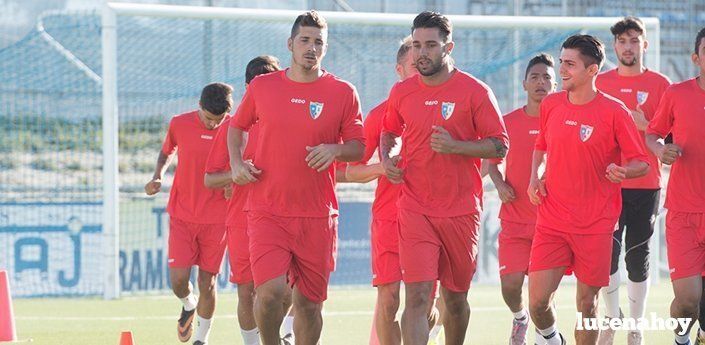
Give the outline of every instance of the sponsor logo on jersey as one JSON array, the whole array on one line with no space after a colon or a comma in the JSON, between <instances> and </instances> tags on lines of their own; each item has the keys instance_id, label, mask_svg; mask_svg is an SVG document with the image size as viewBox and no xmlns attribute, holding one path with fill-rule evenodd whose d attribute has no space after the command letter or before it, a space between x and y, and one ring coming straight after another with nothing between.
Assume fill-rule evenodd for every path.
<instances>
[{"instance_id":1,"label":"sponsor logo on jersey","mask_svg":"<svg viewBox=\"0 0 705 345\"><path fill-rule=\"evenodd\" d=\"M291 99L291 103L300 104L304 104L307 102L303 99L293 98Z\"/></svg>"},{"instance_id":2,"label":"sponsor logo on jersey","mask_svg":"<svg viewBox=\"0 0 705 345\"><path fill-rule=\"evenodd\" d=\"M213 136L209 135L204 135L206 134L202 135L201 136L200 135L201 139L212 140L213 138Z\"/></svg>"},{"instance_id":3,"label":"sponsor logo on jersey","mask_svg":"<svg viewBox=\"0 0 705 345\"><path fill-rule=\"evenodd\" d=\"M314 120L318 118L321 114L324 106L324 103L314 102L310 102L309 107L310 114L311 116Z\"/></svg>"},{"instance_id":4,"label":"sponsor logo on jersey","mask_svg":"<svg viewBox=\"0 0 705 345\"><path fill-rule=\"evenodd\" d=\"M455 103L451 102L443 102L442 105L441 109L441 113L444 119L447 120L451 117L454 111L455 105Z\"/></svg>"},{"instance_id":5,"label":"sponsor logo on jersey","mask_svg":"<svg viewBox=\"0 0 705 345\"><path fill-rule=\"evenodd\" d=\"M591 126L585 125L581 125L580 132L580 137L581 141L586 142L591 136L593 132L593 127Z\"/></svg>"},{"instance_id":6,"label":"sponsor logo on jersey","mask_svg":"<svg viewBox=\"0 0 705 345\"><path fill-rule=\"evenodd\" d=\"M529 135L537 135L541 132L538 130L529 130Z\"/></svg>"},{"instance_id":7,"label":"sponsor logo on jersey","mask_svg":"<svg viewBox=\"0 0 705 345\"><path fill-rule=\"evenodd\" d=\"M429 100L424 102L424 104L427 106L437 105L438 103L438 101L436 100Z\"/></svg>"},{"instance_id":8,"label":"sponsor logo on jersey","mask_svg":"<svg viewBox=\"0 0 705 345\"><path fill-rule=\"evenodd\" d=\"M634 91L632 89L624 88L619 90L621 91L619 92L626 93L630 93Z\"/></svg>"},{"instance_id":9,"label":"sponsor logo on jersey","mask_svg":"<svg viewBox=\"0 0 705 345\"><path fill-rule=\"evenodd\" d=\"M573 126L577 126L579 124L575 121L571 120L566 120L565 123L567 125Z\"/></svg>"}]
</instances>

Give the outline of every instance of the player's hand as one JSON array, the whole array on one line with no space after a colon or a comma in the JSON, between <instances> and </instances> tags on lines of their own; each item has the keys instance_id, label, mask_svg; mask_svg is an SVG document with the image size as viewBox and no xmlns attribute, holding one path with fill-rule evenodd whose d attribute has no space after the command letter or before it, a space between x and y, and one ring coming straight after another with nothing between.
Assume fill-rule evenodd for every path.
<instances>
[{"instance_id":1,"label":"player's hand","mask_svg":"<svg viewBox=\"0 0 705 345\"><path fill-rule=\"evenodd\" d=\"M340 154L340 147L336 144L321 144L312 147L310 146L306 146L306 150L309 152L305 159L309 167L316 170L320 172L324 171L329 168L331 164L335 161L336 157Z\"/></svg>"},{"instance_id":2,"label":"player's hand","mask_svg":"<svg viewBox=\"0 0 705 345\"><path fill-rule=\"evenodd\" d=\"M546 197L547 193L545 187L544 180L536 178L531 178L527 192L531 202L533 205L537 205L541 204L542 198Z\"/></svg>"},{"instance_id":3,"label":"player's hand","mask_svg":"<svg viewBox=\"0 0 705 345\"><path fill-rule=\"evenodd\" d=\"M455 153L457 146L457 141L453 139L449 132L443 127L432 125L433 131L431 138L431 147L433 151L440 153Z\"/></svg>"},{"instance_id":4,"label":"player's hand","mask_svg":"<svg viewBox=\"0 0 705 345\"><path fill-rule=\"evenodd\" d=\"M499 197L503 204L504 203L508 203L513 201L517 198L516 197L515 193L512 187L507 183L503 181L501 181L494 187L496 187Z\"/></svg>"},{"instance_id":5,"label":"player's hand","mask_svg":"<svg viewBox=\"0 0 705 345\"><path fill-rule=\"evenodd\" d=\"M665 144L659 153L658 157L663 164L670 165L674 163L676 159L682 155L682 149L678 145L674 144Z\"/></svg>"},{"instance_id":6,"label":"player's hand","mask_svg":"<svg viewBox=\"0 0 705 345\"><path fill-rule=\"evenodd\" d=\"M618 165L614 163L611 163L607 168L605 177L609 180L614 183L621 183L625 178L626 180L626 175L627 169Z\"/></svg>"},{"instance_id":7,"label":"player's hand","mask_svg":"<svg viewBox=\"0 0 705 345\"><path fill-rule=\"evenodd\" d=\"M636 125L637 129L641 130L645 130L648 126L649 122L646 118L644 112L641 108L641 105L637 104L636 109L637 110L630 110L631 115Z\"/></svg>"},{"instance_id":8,"label":"player's hand","mask_svg":"<svg viewBox=\"0 0 705 345\"><path fill-rule=\"evenodd\" d=\"M239 185L245 185L259 180L255 177L260 174L261 174L261 170L257 169L253 164L251 160L247 160L238 165L233 169L231 173L233 182Z\"/></svg>"},{"instance_id":9,"label":"player's hand","mask_svg":"<svg viewBox=\"0 0 705 345\"><path fill-rule=\"evenodd\" d=\"M391 183L396 184L402 183L403 168L396 167L400 160L400 156L397 155L388 159L382 159L382 166L384 169L384 175L389 179Z\"/></svg>"},{"instance_id":10,"label":"player's hand","mask_svg":"<svg viewBox=\"0 0 705 345\"><path fill-rule=\"evenodd\" d=\"M228 200L232 197L233 191L232 185L230 184L225 187L224 188L224 196L226 200Z\"/></svg>"},{"instance_id":11,"label":"player's hand","mask_svg":"<svg viewBox=\"0 0 705 345\"><path fill-rule=\"evenodd\" d=\"M146 194L151 196L160 192L161 186L161 179L153 179L147 183L144 188Z\"/></svg>"}]
</instances>

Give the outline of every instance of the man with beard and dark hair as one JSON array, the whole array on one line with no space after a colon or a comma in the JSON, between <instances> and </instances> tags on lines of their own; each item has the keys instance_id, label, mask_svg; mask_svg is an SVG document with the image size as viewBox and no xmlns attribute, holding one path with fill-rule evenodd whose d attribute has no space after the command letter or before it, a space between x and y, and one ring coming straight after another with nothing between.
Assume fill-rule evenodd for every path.
<instances>
[{"instance_id":1,"label":"man with beard and dark hair","mask_svg":"<svg viewBox=\"0 0 705 345\"><path fill-rule=\"evenodd\" d=\"M649 152L650 172L645 177L622 181L622 208L618 229L614 233L609 286L602 290L606 310L605 315L609 318L622 318L622 314L619 305L619 289L620 285L619 258L624 242L625 262L628 273L627 292L629 299L629 317L637 319L644 317L646 301L650 283L649 278L649 243L654 230L654 224L658 210L661 183L660 164L655 155ZM643 66L644 54L648 47L645 28L640 19L633 17L625 17L610 28L614 38L613 48L618 59L618 67L598 75L596 86L599 90L620 100L627 106L641 135L643 144L644 131L653 117L662 95L671 82L666 76ZM600 333L599 345L612 345L616 330L608 329ZM642 331L633 330L628 333L628 345L642 345Z\"/></svg>"},{"instance_id":2,"label":"man with beard and dark hair","mask_svg":"<svg viewBox=\"0 0 705 345\"><path fill-rule=\"evenodd\" d=\"M470 311L467 294L475 269L479 235L478 231L482 194L482 184L479 171L481 158L505 157L508 145L507 134L493 93L487 85L455 67L450 59L454 47L451 24L447 17L435 12L423 12L414 19L412 30L412 55L420 74L397 83L390 92L380 143L380 156L387 178L393 183L403 183L398 201L399 255L406 295L401 327L403 343L407 345L426 345L429 337L427 314L435 281L440 280L442 297L446 306L443 316L446 344L462 344L467 330ZM403 143L399 159L390 155L400 135Z\"/></svg>"}]
</instances>

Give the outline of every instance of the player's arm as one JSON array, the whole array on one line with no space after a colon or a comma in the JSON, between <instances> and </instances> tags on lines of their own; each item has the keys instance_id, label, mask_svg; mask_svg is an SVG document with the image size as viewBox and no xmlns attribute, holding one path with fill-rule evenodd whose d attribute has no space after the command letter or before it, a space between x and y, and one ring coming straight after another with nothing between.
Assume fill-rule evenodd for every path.
<instances>
[{"instance_id":1,"label":"player's arm","mask_svg":"<svg viewBox=\"0 0 705 345\"><path fill-rule=\"evenodd\" d=\"M638 159L632 159L622 166L620 166L614 163L610 164L607 169L606 174L607 179L615 183L621 183L625 179L637 178L644 176L648 173L649 169L649 165L648 163Z\"/></svg>"},{"instance_id":2,"label":"player's arm","mask_svg":"<svg viewBox=\"0 0 705 345\"><path fill-rule=\"evenodd\" d=\"M483 160L483 162L487 167L488 174L496 188L500 199L503 203L507 203L513 201L516 197L514 190L510 185L506 182L504 177L498 166L499 162L495 160Z\"/></svg>"},{"instance_id":3,"label":"player's arm","mask_svg":"<svg viewBox=\"0 0 705 345\"><path fill-rule=\"evenodd\" d=\"M259 175L261 171L254 167L251 161L243 161L242 154L244 150L245 140L244 130L231 126L228 130L227 141L231 171L231 181L239 185L243 185L258 181L255 175Z\"/></svg>"},{"instance_id":4,"label":"player's arm","mask_svg":"<svg viewBox=\"0 0 705 345\"><path fill-rule=\"evenodd\" d=\"M346 182L366 183L376 179L385 174L384 168L383 168L381 163L371 163L373 164L355 165L348 165L345 171Z\"/></svg>"},{"instance_id":5,"label":"player's arm","mask_svg":"<svg viewBox=\"0 0 705 345\"><path fill-rule=\"evenodd\" d=\"M144 188L147 195L153 195L159 192L161 188L161 184L163 176L170 164L175 153L167 154L160 150L157 160L154 173L151 180L146 184Z\"/></svg>"},{"instance_id":6,"label":"player's arm","mask_svg":"<svg viewBox=\"0 0 705 345\"><path fill-rule=\"evenodd\" d=\"M489 137L478 140L463 141L454 139L446 129L440 126L433 126L433 132L431 138L431 146L434 151L440 153L457 154L480 158L502 158L506 156L508 146L504 140L496 137Z\"/></svg>"},{"instance_id":7,"label":"player's arm","mask_svg":"<svg viewBox=\"0 0 705 345\"><path fill-rule=\"evenodd\" d=\"M662 163L669 165L673 164L677 158L682 155L682 149L678 145L671 143L665 144L660 141L661 137L657 134L653 133L647 133L645 136L646 145L648 149L656 155Z\"/></svg>"},{"instance_id":8,"label":"player's arm","mask_svg":"<svg viewBox=\"0 0 705 345\"><path fill-rule=\"evenodd\" d=\"M532 160L531 174L530 178L529 185L527 192L529 197L532 204L537 205L541 203L542 198L547 195L543 179L538 175L539 167L544 163L546 151L542 150L534 149Z\"/></svg>"},{"instance_id":9,"label":"player's arm","mask_svg":"<svg viewBox=\"0 0 705 345\"><path fill-rule=\"evenodd\" d=\"M207 188L216 189L225 188L233 182L232 175L229 170L224 172L205 173L204 178L204 184Z\"/></svg>"},{"instance_id":10,"label":"player's arm","mask_svg":"<svg viewBox=\"0 0 705 345\"><path fill-rule=\"evenodd\" d=\"M320 144L316 146L305 146L308 153L307 157L305 159L309 167L320 172L324 171L329 168L332 163L337 160L341 162L352 162L361 160L363 155L365 146L360 140L349 140L341 144Z\"/></svg>"},{"instance_id":11,"label":"player's arm","mask_svg":"<svg viewBox=\"0 0 705 345\"><path fill-rule=\"evenodd\" d=\"M384 131L380 138L380 159L384 173L391 182L397 184L402 182L402 178L403 170L396 166L398 165L400 158L399 156L390 157L392 151L397 144L397 135L393 133Z\"/></svg>"}]
</instances>

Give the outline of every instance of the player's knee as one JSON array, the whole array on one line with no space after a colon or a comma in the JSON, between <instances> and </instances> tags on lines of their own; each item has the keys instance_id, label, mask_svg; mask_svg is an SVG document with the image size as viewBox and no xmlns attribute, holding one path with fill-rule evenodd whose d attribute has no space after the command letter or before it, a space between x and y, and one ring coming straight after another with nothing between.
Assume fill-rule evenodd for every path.
<instances>
[{"instance_id":1,"label":"player's knee","mask_svg":"<svg viewBox=\"0 0 705 345\"><path fill-rule=\"evenodd\" d=\"M521 298L522 292L522 286L521 282L507 281L503 281L501 287L502 292L503 296L513 298Z\"/></svg>"},{"instance_id":2,"label":"player's knee","mask_svg":"<svg viewBox=\"0 0 705 345\"><path fill-rule=\"evenodd\" d=\"M421 291L422 290L409 291L407 288L406 292L406 296L405 303L408 308L418 308L427 309L430 302L430 292L425 290Z\"/></svg>"},{"instance_id":3,"label":"player's knee","mask_svg":"<svg viewBox=\"0 0 705 345\"><path fill-rule=\"evenodd\" d=\"M284 294L280 289L262 289L257 292L257 298L256 296L257 303L262 305L268 308L275 308L277 304L281 304Z\"/></svg>"},{"instance_id":4,"label":"player's knee","mask_svg":"<svg viewBox=\"0 0 705 345\"><path fill-rule=\"evenodd\" d=\"M241 303L251 305L253 304L255 296L255 293L254 288L252 284L238 284L237 291L239 303Z\"/></svg>"},{"instance_id":5,"label":"player's knee","mask_svg":"<svg viewBox=\"0 0 705 345\"><path fill-rule=\"evenodd\" d=\"M380 290L378 293L378 306L380 314L386 319L394 319L398 310L400 304L400 300L399 293L387 290Z\"/></svg>"},{"instance_id":6,"label":"player's knee","mask_svg":"<svg viewBox=\"0 0 705 345\"><path fill-rule=\"evenodd\" d=\"M629 280L635 282L641 282L645 281L648 277L649 271L649 254L648 250L632 250L626 254L625 258L626 266L628 273Z\"/></svg>"},{"instance_id":7,"label":"player's knee","mask_svg":"<svg viewBox=\"0 0 705 345\"><path fill-rule=\"evenodd\" d=\"M315 317L320 315L322 308L322 304L314 302L304 298L295 301L294 305L296 316L301 316L307 318Z\"/></svg>"},{"instance_id":8,"label":"player's knee","mask_svg":"<svg viewBox=\"0 0 705 345\"><path fill-rule=\"evenodd\" d=\"M466 299L447 299L445 302L445 309L447 314L453 317L464 315L470 313L470 309L469 304Z\"/></svg>"},{"instance_id":9,"label":"player's knee","mask_svg":"<svg viewBox=\"0 0 705 345\"><path fill-rule=\"evenodd\" d=\"M596 316L597 312L598 298L596 294L586 294L582 296L579 296L578 301L577 307L579 312L586 316Z\"/></svg>"},{"instance_id":10,"label":"player's knee","mask_svg":"<svg viewBox=\"0 0 705 345\"><path fill-rule=\"evenodd\" d=\"M545 313L550 310L550 305L551 301L549 296L530 296L529 301L529 310L531 314L532 318L536 319L537 318Z\"/></svg>"},{"instance_id":11,"label":"player's knee","mask_svg":"<svg viewBox=\"0 0 705 345\"><path fill-rule=\"evenodd\" d=\"M217 275L201 271L198 276L198 280L199 290L202 291L211 291L215 289Z\"/></svg>"}]
</instances>

